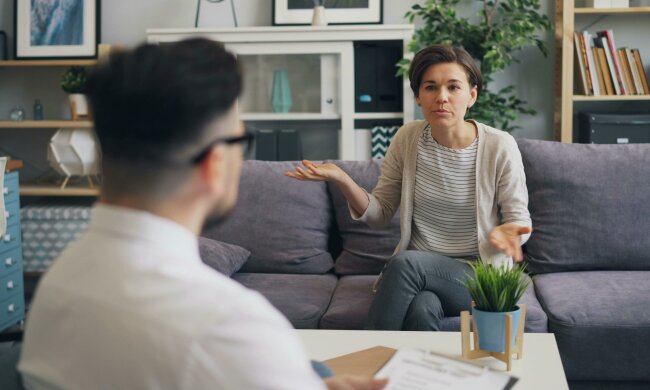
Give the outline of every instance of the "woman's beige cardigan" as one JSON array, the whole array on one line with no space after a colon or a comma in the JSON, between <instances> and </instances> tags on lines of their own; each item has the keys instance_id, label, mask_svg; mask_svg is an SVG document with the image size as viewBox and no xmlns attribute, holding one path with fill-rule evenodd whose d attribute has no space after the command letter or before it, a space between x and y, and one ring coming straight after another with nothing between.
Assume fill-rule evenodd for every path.
<instances>
[{"instance_id":1,"label":"woman's beige cardigan","mask_svg":"<svg viewBox=\"0 0 650 390\"><path fill-rule=\"evenodd\" d=\"M512 259L506 256L489 243L488 236L491 230L498 225L511 222L526 226L532 226L528 207L528 195L521 155L515 140L510 134L474 121L478 129L478 146L476 168L476 203L479 252L483 260L491 264L498 265L505 263L512 264ZM426 121L414 121L400 128L391 143L381 167L381 173L377 185L369 196L369 206L361 217L350 208L353 219L363 221L373 228L381 228L389 222L399 206L401 210L400 217L401 237L393 255L400 253L408 248L411 236L418 141L427 125ZM521 244L526 242L530 235L523 235Z\"/></svg>"}]
</instances>

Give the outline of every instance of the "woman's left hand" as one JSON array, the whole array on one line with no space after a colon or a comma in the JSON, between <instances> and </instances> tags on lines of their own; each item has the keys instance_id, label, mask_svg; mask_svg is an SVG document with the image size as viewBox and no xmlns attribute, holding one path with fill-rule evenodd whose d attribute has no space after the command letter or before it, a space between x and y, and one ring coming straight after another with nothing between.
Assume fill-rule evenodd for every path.
<instances>
[{"instance_id":1,"label":"woman's left hand","mask_svg":"<svg viewBox=\"0 0 650 390\"><path fill-rule=\"evenodd\" d=\"M521 246L520 236L524 234L532 233L532 228L527 226L523 226L513 223L506 223L496 227L489 233L489 242L499 250L508 256L512 256L516 263L523 260L523 256Z\"/></svg>"}]
</instances>

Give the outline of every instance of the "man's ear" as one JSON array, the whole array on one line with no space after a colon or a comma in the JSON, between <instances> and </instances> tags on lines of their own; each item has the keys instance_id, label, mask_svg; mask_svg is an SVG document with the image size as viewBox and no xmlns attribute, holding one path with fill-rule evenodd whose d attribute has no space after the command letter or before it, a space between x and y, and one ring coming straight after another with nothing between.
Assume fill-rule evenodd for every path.
<instances>
[{"instance_id":1,"label":"man's ear","mask_svg":"<svg viewBox=\"0 0 650 390\"><path fill-rule=\"evenodd\" d=\"M223 174L223 148L220 144L211 149L205 157L200 163L198 167L199 169L199 176L202 182L208 188L212 191L219 191L222 187L221 183Z\"/></svg>"}]
</instances>

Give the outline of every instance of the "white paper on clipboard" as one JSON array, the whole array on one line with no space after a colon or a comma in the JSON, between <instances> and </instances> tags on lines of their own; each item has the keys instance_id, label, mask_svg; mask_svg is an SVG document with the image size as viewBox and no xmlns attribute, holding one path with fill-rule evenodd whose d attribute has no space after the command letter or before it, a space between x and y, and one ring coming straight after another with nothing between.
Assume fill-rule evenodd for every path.
<instances>
[{"instance_id":1,"label":"white paper on clipboard","mask_svg":"<svg viewBox=\"0 0 650 390\"><path fill-rule=\"evenodd\" d=\"M398 350L388 362L375 374L375 378L389 378L389 383L384 390L467 390L471 389L492 390L506 390L512 388L518 379L504 373L491 370L474 364L431 352L412 348L406 348Z\"/></svg>"},{"instance_id":2,"label":"white paper on clipboard","mask_svg":"<svg viewBox=\"0 0 650 390\"><path fill-rule=\"evenodd\" d=\"M5 208L4 195L4 178L6 165L7 161L7 157L0 157L0 189L3 189L0 192L0 237L4 236L6 232L6 225L7 225Z\"/></svg>"}]
</instances>

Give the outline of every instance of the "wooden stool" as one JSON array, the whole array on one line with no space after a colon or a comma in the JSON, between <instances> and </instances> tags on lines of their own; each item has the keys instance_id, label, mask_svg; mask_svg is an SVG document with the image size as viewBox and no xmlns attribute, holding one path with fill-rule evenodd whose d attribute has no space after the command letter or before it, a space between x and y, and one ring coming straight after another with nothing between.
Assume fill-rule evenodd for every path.
<instances>
[{"instance_id":1,"label":"wooden stool","mask_svg":"<svg viewBox=\"0 0 650 390\"><path fill-rule=\"evenodd\" d=\"M511 337L513 329L512 320L512 315L505 315L505 352L492 352L483 350L479 348L478 334L475 320L469 311L461 311L461 335L462 357L468 359L474 359L491 356L507 364L507 371L511 371L512 361L512 354L516 353L518 359L522 359L523 342L526 308L524 304L519 304L521 314L515 342L515 348L512 347ZM473 349L470 343L470 320L473 330ZM474 302L472 302L472 308L474 308Z\"/></svg>"}]
</instances>

